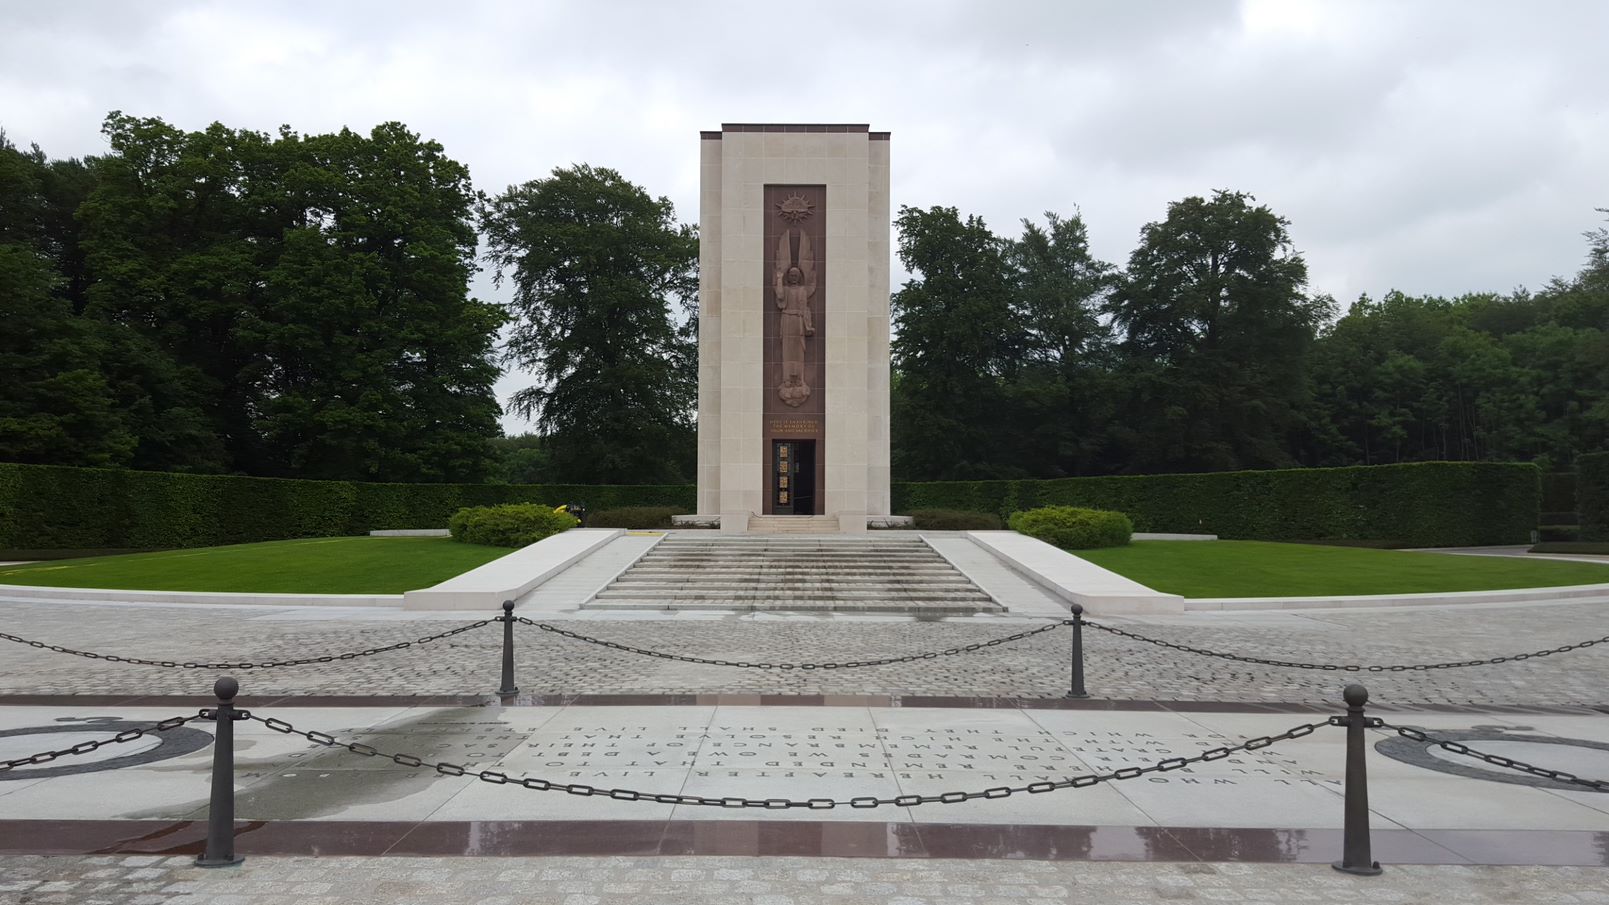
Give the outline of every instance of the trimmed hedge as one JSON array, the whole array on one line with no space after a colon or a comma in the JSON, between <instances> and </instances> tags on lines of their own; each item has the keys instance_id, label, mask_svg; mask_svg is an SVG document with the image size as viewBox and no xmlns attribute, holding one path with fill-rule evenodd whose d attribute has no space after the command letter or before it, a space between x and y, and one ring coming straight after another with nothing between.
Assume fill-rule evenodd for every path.
<instances>
[{"instance_id":1,"label":"trimmed hedge","mask_svg":"<svg viewBox=\"0 0 1609 905\"><path fill-rule=\"evenodd\" d=\"M360 535L379 529L441 528L460 508L518 502L539 503L550 507L572 502L583 503L590 509L651 505L693 509L696 494L692 485L528 485L396 484L316 481L11 464L0 463L0 551L101 550L119 548L155 549L206 546L318 536Z\"/></svg>"},{"instance_id":2,"label":"trimmed hedge","mask_svg":"<svg viewBox=\"0 0 1609 905\"><path fill-rule=\"evenodd\" d=\"M966 511L939 509L922 509L910 513L913 519L913 528L920 530L999 530L1004 526L1001 517L993 512Z\"/></svg>"},{"instance_id":3,"label":"trimmed hedge","mask_svg":"<svg viewBox=\"0 0 1609 905\"><path fill-rule=\"evenodd\" d=\"M449 529L454 540L466 543L507 547L523 547L577 526L580 522L572 515L541 504L527 503L462 508L449 519Z\"/></svg>"},{"instance_id":4,"label":"trimmed hedge","mask_svg":"<svg viewBox=\"0 0 1609 905\"><path fill-rule=\"evenodd\" d=\"M1451 546L1529 543L1539 520L1540 472L1533 464L1431 462L1381 466L1005 481L897 483L892 486L895 513L930 508L992 511L1008 517L1011 512L1049 505L1067 505L1121 511L1131 518L1138 532L1213 533L1225 538L1284 541L1329 539L1384 541L1407 546Z\"/></svg>"},{"instance_id":5,"label":"trimmed hedge","mask_svg":"<svg viewBox=\"0 0 1609 905\"><path fill-rule=\"evenodd\" d=\"M1542 490L1541 509L1545 512L1561 513L1565 512L1574 513L1576 506L1576 476L1574 472L1559 472L1542 474ZM1573 523L1573 518L1567 521L1554 522L1544 517L1545 522L1560 524Z\"/></svg>"},{"instance_id":6,"label":"trimmed hedge","mask_svg":"<svg viewBox=\"0 0 1609 905\"><path fill-rule=\"evenodd\" d=\"M670 529L673 525L672 516L685 513L686 509L670 506L636 506L607 509L588 513L587 526L595 528L648 529Z\"/></svg>"},{"instance_id":7,"label":"trimmed hedge","mask_svg":"<svg viewBox=\"0 0 1609 905\"><path fill-rule=\"evenodd\" d=\"M1609 542L1543 542L1533 545L1528 551L1534 553L1609 555Z\"/></svg>"},{"instance_id":8,"label":"trimmed hedge","mask_svg":"<svg viewBox=\"0 0 1609 905\"><path fill-rule=\"evenodd\" d=\"M1527 542L1538 524L1539 472L1532 464L1416 463L1390 466L1012 481L897 483L892 486L895 513L927 508L987 512L1006 518L1011 512L1047 505L1073 505L1125 512L1139 531L1210 532L1228 538L1275 540L1365 540L1412 546L1446 546ZM584 503L590 511L650 505L694 512L696 497L693 485L538 485L368 484L9 464L0 463L0 551L147 549L203 546L316 536L358 535L377 529L442 527L459 508L515 502ZM1599 532L1608 541L1609 453L1577 457L1583 475L1595 468ZM1583 539L1589 538L1583 510Z\"/></svg>"},{"instance_id":9,"label":"trimmed hedge","mask_svg":"<svg viewBox=\"0 0 1609 905\"><path fill-rule=\"evenodd\" d=\"M1132 521L1124 513L1067 506L1050 506L1012 513L1008 523L1013 530L1066 550L1092 549L1122 546L1130 543L1133 531Z\"/></svg>"},{"instance_id":10,"label":"trimmed hedge","mask_svg":"<svg viewBox=\"0 0 1609 905\"><path fill-rule=\"evenodd\" d=\"M1580 540L1588 542L1609 541L1609 451L1577 456L1576 461L1576 508L1580 530Z\"/></svg>"}]
</instances>

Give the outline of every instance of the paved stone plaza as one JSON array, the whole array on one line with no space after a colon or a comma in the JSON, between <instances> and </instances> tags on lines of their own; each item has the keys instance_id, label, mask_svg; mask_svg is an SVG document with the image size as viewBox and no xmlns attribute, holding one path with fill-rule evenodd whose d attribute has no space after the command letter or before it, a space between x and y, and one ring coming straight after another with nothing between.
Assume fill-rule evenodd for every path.
<instances>
[{"instance_id":1,"label":"paved stone plaza","mask_svg":"<svg viewBox=\"0 0 1609 905\"><path fill-rule=\"evenodd\" d=\"M1319 865L1165 864L868 860L722 857L658 858L423 858L406 860L362 858L258 858L230 871L198 871L187 858L151 856L49 858L0 856L0 901L47 905L277 905L347 905L374 902L402 905L773 905L1047 905L1078 901L1103 903L1218 902L1254 905L1457 902L1473 905L1509 905L1516 902L1597 903L1609 901L1601 869L1517 867L1403 866L1372 880L1345 876Z\"/></svg>"},{"instance_id":2,"label":"paved stone plaza","mask_svg":"<svg viewBox=\"0 0 1609 905\"><path fill-rule=\"evenodd\" d=\"M242 835L249 862L240 871L198 872L188 861L203 828L209 726L186 727L201 741L153 762L0 784L0 835L11 832L9 852L58 851L57 857L0 856L0 902L214 903L301 902L525 902L972 903L1017 901L1456 902L1609 902L1609 875L1600 867L1609 844L1609 807L1602 793L1510 783L1382 753L1386 733L1370 733L1375 855L1390 867L1382 878L1343 877L1324 865L1339 854L1341 734L1338 728L1182 774L1014 800L856 812L762 814L540 794L362 761L248 724L239 731L239 818L302 839L287 848ZM280 669L235 671L262 713L394 748L575 782L703 795L797 795L915 794L1034 781L1042 776L1139 764L1316 720L1337 710L1340 686L1361 679L1391 721L1479 739L1556 737L1609 748L1602 689L1609 686L1609 645L1492 667L1374 674L1298 671L1203 658L1090 630L1087 636L1089 690L1117 709L1049 709L832 706L836 695L1057 702L1067 691L1070 632L1064 628L972 653L855 670L756 670L670 662L517 627L519 701L496 706L501 627L494 624L434 644L368 657ZM1106 617L1100 622L1174 642L1271 658L1379 664L1471 659L1552 647L1609 634L1601 602ZM253 661L333 655L430 635L489 614L280 607L180 606L5 600L5 632L96 652L181 661ZM672 653L756 661L852 660L950 648L1013 634L1057 618L1047 598L1003 614L943 619L833 614L589 613L574 604L594 582L583 575L522 603L521 614L587 635ZM0 706L0 754L30 754L39 727L92 730L96 720L148 721L204 703L215 672L114 664L7 643L0 651ZM879 759L868 768L751 769L736 744L800 745L819 730L873 733ZM920 761L926 732L991 728L1009 757L1048 743L1067 763L970 766ZM767 695L812 695L820 706L602 706L562 706L586 696ZM1609 750L1503 740L1498 749L1598 778ZM624 770L598 752L563 751L632 730ZM680 732L715 748L672 755L650 749ZM583 858L576 828L589 819L610 842ZM377 699L368 707L319 706L318 696ZM74 826L126 840L73 844ZM342 847L353 825L374 849Z\"/></svg>"},{"instance_id":3,"label":"paved stone plaza","mask_svg":"<svg viewBox=\"0 0 1609 905\"><path fill-rule=\"evenodd\" d=\"M520 627L517 631L519 685L526 694L904 694L1057 698L1067 692L1070 634L1065 628L971 654L854 670L775 671L706 666L647 658ZM1143 634L1212 649L1284 659L1383 664L1472 659L1552 647L1609 634L1609 615L1600 603L1517 606L1355 609L1288 613L1207 614L1099 620ZM7 633L96 652L181 661L251 661L338 654L432 634L475 619L477 614L414 614L358 609L73 605L56 602L5 602ZM597 637L674 653L755 661L849 660L944 649L1008 635L1036 625L1033 620L993 617L940 621L877 617L688 615L677 618L626 616L551 619L555 624ZM1348 674L1274 668L1196 657L1090 630L1087 641L1089 689L1098 697L1125 700L1200 700L1335 703ZM500 631L493 625L431 645L349 661L240 674L244 694L426 695L490 693L498 684ZM1399 704L1602 706L1609 681L1609 645L1485 668L1362 675L1376 703ZM84 659L8 644L1 653L0 694L205 694L215 676L203 671L163 669Z\"/></svg>"}]
</instances>

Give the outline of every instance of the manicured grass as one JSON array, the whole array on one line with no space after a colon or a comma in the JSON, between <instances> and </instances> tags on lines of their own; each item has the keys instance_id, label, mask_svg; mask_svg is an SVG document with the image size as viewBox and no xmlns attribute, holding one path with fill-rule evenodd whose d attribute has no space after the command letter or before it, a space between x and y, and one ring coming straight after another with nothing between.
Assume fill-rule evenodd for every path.
<instances>
[{"instance_id":1,"label":"manicured grass","mask_svg":"<svg viewBox=\"0 0 1609 905\"><path fill-rule=\"evenodd\" d=\"M1140 541L1124 547L1077 552L1080 557L1157 590L1193 598L1360 595L1490 590L1609 583L1609 565L1584 563L1246 541Z\"/></svg>"},{"instance_id":2,"label":"manicured grass","mask_svg":"<svg viewBox=\"0 0 1609 905\"><path fill-rule=\"evenodd\" d=\"M512 552L505 548L460 543L448 538L403 538L343 537L282 541L45 562L19 566L0 566L0 584L120 589L262 593L392 594L430 586Z\"/></svg>"}]
</instances>

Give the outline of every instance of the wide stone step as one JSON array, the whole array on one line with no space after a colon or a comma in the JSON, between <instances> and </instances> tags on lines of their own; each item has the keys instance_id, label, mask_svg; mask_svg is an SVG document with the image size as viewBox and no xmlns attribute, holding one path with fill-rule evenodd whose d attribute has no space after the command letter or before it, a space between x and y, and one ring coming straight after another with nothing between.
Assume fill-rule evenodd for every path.
<instances>
[{"instance_id":1,"label":"wide stone step","mask_svg":"<svg viewBox=\"0 0 1609 905\"><path fill-rule=\"evenodd\" d=\"M771 599L761 602L729 601L693 601L621 598L595 601L588 607L611 610L667 611L714 610L744 612L801 611L820 611L925 615L970 615L997 610L992 604L959 603L945 600L919 599L862 603L838 600L783 600Z\"/></svg>"},{"instance_id":2,"label":"wide stone step","mask_svg":"<svg viewBox=\"0 0 1609 905\"><path fill-rule=\"evenodd\" d=\"M916 552L896 551L877 552L859 551L784 551L702 552L662 551L645 554L642 561L671 560L688 562L769 560L786 562L809 561L832 562L865 561L934 562L934 557Z\"/></svg>"},{"instance_id":3,"label":"wide stone step","mask_svg":"<svg viewBox=\"0 0 1609 905\"><path fill-rule=\"evenodd\" d=\"M925 548L926 544L917 536L904 536L900 538L844 538L840 536L810 536L792 535L777 539L770 536L740 535L717 535L709 539L683 539L670 536L660 541L660 546L675 546L679 548L691 548L695 546L757 546L832 546L843 548L868 548L872 546L898 546L902 548Z\"/></svg>"},{"instance_id":4,"label":"wide stone step","mask_svg":"<svg viewBox=\"0 0 1609 905\"><path fill-rule=\"evenodd\" d=\"M840 572L820 572L790 568L717 568L713 570L693 570L689 568L645 568L640 572L627 572L615 581L638 580L685 581L794 581L808 585L814 581L852 581L859 584L868 581L949 581L963 585L971 585L966 576L934 568L906 568L890 575L887 570L844 570Z\"/></svg>"},{"instance_id":5,"label":"wide stone step","mask_svg":"<svg viewBox=\"0 0 1609 905\"><path fill-rule=\"evenodd\" d=\"M618 577L618 581L790 581L807 584L816 581L839 581L843 583L886 583L890 581L921 581L946 585L972 585L965 575L958 575L933 568L924 568L894 576L889 576L887 570L859 572L796 572L774 568L752 568L748 570L723 570L688 572L663 568L645 568L641 573L634 570Z\"/></svg>"},{"instance_id":6,"label":"wide stone step","mask_svg":"<svg viewBox=\"0 0 1609 905\"><path fill-rule=\"evenodd\" d=\"M917 536L874 537L687 534L668 535L587 604L591 607L621 610L691 610L756 611L801 610L957 615L1000 610L991 598Z\"/></svg>"},{"instance_id":7,"label":"wide stone step","mask_svg":"<svg viewBox=\"0 0 1609 905\"><path fill-rule=\"evenodd\" d=\"M803 600L856 602L879 601L940 600L955 603L969 603L975 605L987 605L990 599L982 593L950 592L939 593L916 591L887 590L875 591L809 591L801 590L779 591L769 593L755 589L672 591L654 592L642 589L609 589L599 592L596 600L647 599L665 601L701 601L717 604L729 602L768 603L780 606Z\"/></svg>"},{"instance_id":8,"label":"wide stone step","mask_svg":"<svg viewBox=\"0 0 1609 905\"><path fill-rule=\"evenodd\" d=\"M903 595L918 594L983 596L964 585L922 584L836 584L806 585L756 582L740 583L689 583L679 584L648 582L618 582L601 591L598 596L659 593L679 595L716 594L735 593L762 596L899 594Z\"/></svg>"}]
</instances>

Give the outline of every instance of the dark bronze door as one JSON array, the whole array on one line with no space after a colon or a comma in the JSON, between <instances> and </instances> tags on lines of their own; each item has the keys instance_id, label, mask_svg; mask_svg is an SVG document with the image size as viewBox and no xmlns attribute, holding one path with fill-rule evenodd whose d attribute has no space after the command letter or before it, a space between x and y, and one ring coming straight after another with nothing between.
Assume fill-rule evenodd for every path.
<instances>
[{"instance_id":1,"label":"dark bronze door","mask_svg":"<svg viewBox=\"0 0 1609 905\"><path fill-rule=\"evenodd\" d=\"M815 513L815 441L773 441L773 461L771 486L772 500L772 513L780 515L809 515Z\"/></svg>"}]
</instances>

